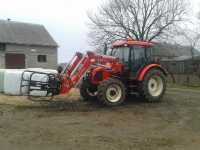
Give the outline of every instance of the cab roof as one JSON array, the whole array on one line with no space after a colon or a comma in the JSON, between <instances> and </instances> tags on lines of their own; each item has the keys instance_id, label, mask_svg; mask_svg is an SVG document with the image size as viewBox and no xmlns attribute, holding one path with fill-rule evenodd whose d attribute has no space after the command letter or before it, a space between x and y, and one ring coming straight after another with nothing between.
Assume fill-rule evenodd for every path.
<instances>
[{"instance_id":1,"label":"cab roof","mask_svg":"<svg viewBox=\"0 0 200 150\"><path fill-rule=\"evenodd\" d=\"M128 40L119 40L115 41L112 45L114 47L118 47L129 46L136 45L145 47L149 48L147 47L151 47L155 45L153 42L143 41L136 40L130 39L126 39Z\"/></svg>"}]
</instances>

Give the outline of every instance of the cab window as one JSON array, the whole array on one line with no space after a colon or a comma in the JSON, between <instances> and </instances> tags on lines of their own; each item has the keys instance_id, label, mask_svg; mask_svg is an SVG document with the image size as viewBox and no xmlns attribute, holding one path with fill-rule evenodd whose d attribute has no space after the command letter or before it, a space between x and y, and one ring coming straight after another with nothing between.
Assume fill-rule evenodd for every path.
<instances>
[{"instance_id":1,"label":"cab window","mask_svg":"<svg viewBox=\"0 0 200 150\"><path fill-rule=\"evenodd\" d=\"M136 61L139 60L143 60L145 57L145 49L143 47L139 46L135 46L134 49L134 58Z\"/></svg>"},{"instance_id":2,"label":"cab window","mask_svg":"<svg viewBox=\"0 0 200 150\"><path fill-rule=\"evenodd\" d=\"M112 48L111 56L113 56L120 59L124 64L128 64L129 62L129 47L118 47L113 49Z\"/></svg>"}]
</instances>

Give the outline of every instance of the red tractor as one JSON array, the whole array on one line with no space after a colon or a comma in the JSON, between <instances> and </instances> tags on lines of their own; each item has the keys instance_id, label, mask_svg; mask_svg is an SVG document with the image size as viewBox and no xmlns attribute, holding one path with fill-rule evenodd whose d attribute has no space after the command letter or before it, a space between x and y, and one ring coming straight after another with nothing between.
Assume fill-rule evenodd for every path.
<instances>
[{"instance_id":1,"label":"red tractor","mask_svg":"<svg viewBox=\"0 0 200 150\"><path fill-rule=\"evenodd\" d=\"M64 94L68 93L71 88L75 87L78 82L82 79L80 87L80 94L84 100L99 100L103 104L110 106L114 106L122 104L127 96L132 93L137 93L141 96L146 100L150 102L156 102L160 100L163 96L165 92L166 86L166 79L167 73L163 67L153 59L152 54L152 48L154 45L153 43L144 41L126 40L121 40L114 42L111 51L109 55L100 55L92 52L88 52L84 55L80 53L77 53L67 67L62 70L58 70L59 74L60 75L46 74L49 78L47 82L43 83L38 81L34 81L30 76L29 85L29 95L31 95L31 91L37 88L37 90L47 91L47 95L52 95ZM41 74L37 72L33 72L33 74Z\"/></svg>"}]
</instances>

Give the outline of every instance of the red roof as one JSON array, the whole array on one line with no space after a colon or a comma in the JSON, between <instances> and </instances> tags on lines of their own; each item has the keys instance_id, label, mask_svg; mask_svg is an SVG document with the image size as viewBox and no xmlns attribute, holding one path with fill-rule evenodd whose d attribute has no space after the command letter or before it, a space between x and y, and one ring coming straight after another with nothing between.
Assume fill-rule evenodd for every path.
<instances>
[{"instance_id":1,"label":"red roof","mask_svg":"<svg viewBox=\"0 0 200 150\"><path fill-rule=\"evenodd\" d=\"M154 46L154 43L153 42L143 41L134 40L130 39L132 40L119 40L115 42L114 42L112 46L114 47L127 46L136 45L140 46L149 47Z\"/></svg>"}]
</instances>

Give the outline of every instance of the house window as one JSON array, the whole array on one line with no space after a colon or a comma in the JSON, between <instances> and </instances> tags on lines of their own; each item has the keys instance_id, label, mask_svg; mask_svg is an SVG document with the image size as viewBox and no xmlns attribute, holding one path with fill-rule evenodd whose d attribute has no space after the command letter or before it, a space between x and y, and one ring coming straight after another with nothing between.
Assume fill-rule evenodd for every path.
<instances>
[{"instance_id":1,"label":"house window","mask_svg":"<svg viewBox=\"0 0 200 150\"><path fill-rule=\"evenodd\" d=\"M1 43L0 44L0 51L5 51L5 46L6 48L5 44Z\"/></svg>"},{"instance_id":2,"label":"house window","mask_svg":"<svg viewBox=\"0 0 200 150\"><path fill-rule=\"evenodd\" d=\"M43 62L47 62L47 58L46 55L38 55L38 62L45 63Z\"/></svg>"}]
</instances>

